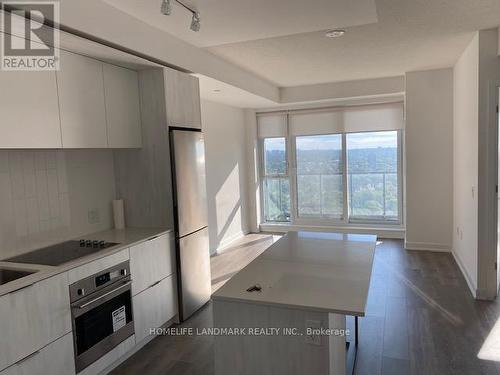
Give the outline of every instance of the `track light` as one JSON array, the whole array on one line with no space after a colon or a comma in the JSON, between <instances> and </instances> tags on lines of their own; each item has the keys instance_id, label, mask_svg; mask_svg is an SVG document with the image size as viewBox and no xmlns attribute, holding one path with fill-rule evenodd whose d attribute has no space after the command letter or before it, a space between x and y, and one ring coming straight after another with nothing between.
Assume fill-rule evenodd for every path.
<instances>
[{"instance_id":1,"label":"track light","mask_svg":"<svg viewBox=\"0 0 500 375\"><path fill-rule=\"evenodd\" d=\"M165 15L170 15L172 12L172 1L174 0L162 0L161 7L161 13Z\"/></svg>"},{"instance_id":2,"label":"track light","mask_svg":"<svg viewBox=\"0 0 500 375\"><path fill-rule=\"evenodd\" d=\"M192 19L190 27L191 30L197 32L200 30L200 16L198 12L194 12L192 16Z\"/></svg>"},{"instance_id":3,"label":"track light","mask_svg":"<svg viewBox=\"0 0 500 375\"><path fill-rule=\"evenodd\" d=\"M164 15L171 15L172 11L172 5L174 1L187 10L192 13L192 19L190 27L191 30L197 32L200 30L200 15L198 11L194 10L179 0L162 0L161 7L161 13Z\"/></svg>"}]
</instances>

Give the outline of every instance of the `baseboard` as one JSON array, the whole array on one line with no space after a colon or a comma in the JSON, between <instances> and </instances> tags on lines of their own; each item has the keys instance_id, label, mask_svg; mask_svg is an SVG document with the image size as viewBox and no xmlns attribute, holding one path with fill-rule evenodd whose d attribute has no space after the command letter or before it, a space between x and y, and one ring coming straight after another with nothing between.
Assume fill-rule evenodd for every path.
<instances>
[{"instance_id":1,"label":"baseboard","mask_svg":"<svg viewBox=\"0 0 500 375\"><path fill-rule=\"evenodd\" d=\"M451 246L449 245L440 244L436 243L416 242L409 242L405 240L405 244L404 245L405 249L410 250L420 250L424 251L443 252L451 252Z\"/></svg>"},{"instance_id":2,"label":"baseboard","mask_svg":"<svg viewBox=\"0 0 500 375\"><path fill-rule=\"evenodd\" d=\"M244 231L242 230L221 241L216 249L211 249L210 253L213 256L221 253L235 241L241 238L250 233L250 231Z\"/></svg>"},{"instance_id":3,"label":"baseboard","mask_svg":"<svg viewBox=\"0 0 500 375\"><path fill-rule=\"evenodd\" d=\"M453 250L451 252L455 261L456 262L464 277L470 290L473 297L476 298L482 298L479 296L480 292L479 290L478 292L476 285L475 285L459 257Z\"/></svg>"}]
</instances>

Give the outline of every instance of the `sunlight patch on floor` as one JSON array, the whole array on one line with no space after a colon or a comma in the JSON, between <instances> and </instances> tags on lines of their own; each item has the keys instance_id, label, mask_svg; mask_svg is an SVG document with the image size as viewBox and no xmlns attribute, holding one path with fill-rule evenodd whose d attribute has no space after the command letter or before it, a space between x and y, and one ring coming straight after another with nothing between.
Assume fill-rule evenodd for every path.
<instances>
[{"instance_id":1,"label":"sunlight patch on floor","mask_svg":"<svg viewBox=\"0 0 500 375\"><path fill-rule=\"evenodd\" d=\"M480 359L500 362L500 317L496 322L482 346L477 356Z\"/></svg>"}]
</instances>

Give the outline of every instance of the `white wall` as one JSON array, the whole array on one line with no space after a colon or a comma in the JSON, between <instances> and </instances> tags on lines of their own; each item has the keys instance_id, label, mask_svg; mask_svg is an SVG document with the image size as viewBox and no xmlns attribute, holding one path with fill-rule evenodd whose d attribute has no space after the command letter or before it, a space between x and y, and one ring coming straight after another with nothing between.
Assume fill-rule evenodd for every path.
<instances>
[{"instance_id":1,"label":"white wall","mask_svg":"<svg viewBox=\"0 0 500 375\"><path fill-rule=\"evenodd\" d=\"M397 95L404 92L404 76L392 77L329 83L290 87L284 87L280 88L280 102L284 104L288 103L303 102L319 100L346 99L351 98L372 97L393 95Z\"/></svg>"},{"instance_id":2,"label":"white wall","mask_svg":"<svg viewBox=\"0 0 500 375\"><path fill-rule=\"evenodd\" d=\"M111 201L115 198L115 185L113 169L113 156L111 150L82 150L14 151L0 150L0 258L6 258L36 248L112 227ZM99 213L99 223L90 224L88 213L89 209L97 209Z\"/></svg>"},{"instance_id":3,"label":"white wall","mask_svg":"<svg viewBox=\"0 0 500 375\"><path fill-rule=\"evenodd\" d=\"M412 72L406 74L406 119L405 138L406 160L406 228L405 247L409 249L450 251L452 246L453 200L452 195L453 185L453 72L450 68L446 69Z\"/></svg>"},{"instance_id":4,"label":"white wall","mask_svg":"<svg viewBox=\"0 0 500 375\"><path fill-rule=\"evenodd\" d=\"M478 208L477 197L478 175L478 114L479 72L479 34L476 34L471 42L459 59L454 68L454 119L453 142L454 174L453 183L453 205L454 209L453 252L458 264L461 268L474 295L477 288L477 271L478 259L477 255L478 233Z\"/></svg>"},{"instance_id":5,"label":"white wall","mask_svg":"<svg viewBox=\"0 0 500 375\"><path fill-rule=\"evenodd\" d=\"M248 224L247 154L244 110L213 102L202 100L201 107L203 130L205 139L209 228L210 250L212 254L249 231Z\"/></svg>"}]
</instances>

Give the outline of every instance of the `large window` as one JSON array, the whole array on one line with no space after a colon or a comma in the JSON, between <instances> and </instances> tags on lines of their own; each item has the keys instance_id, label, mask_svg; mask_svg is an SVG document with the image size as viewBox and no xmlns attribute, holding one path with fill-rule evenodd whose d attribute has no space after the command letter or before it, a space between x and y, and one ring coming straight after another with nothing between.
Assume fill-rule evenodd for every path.
<instances>
[{"instance_id":1,"label":"large window","mask_svg":"<svg viewBox=\"0 0 500 375\"><path fill-rule=\"evenodd\" d=\"M387 131L385 132L371 132L347 134L346 138L348 163L347 168L348 179L349 215L350 219L368 219L397 220L399 215L398 195L398 159L398 131Z\"/></svg>"},{"instance_id":2,"label":"large window","mask_svg":"<svg viewBox=\"0 0 500 375\"><path fill-rule=\"evenodd\" d=\"M299 217L328 217L341 218L343 215L343 166L342 143L342 135L338 134L330 135L302 136L296 137L297 193L297 208Z\"/></svg>"},{"instance_id":3,"label":"large window","mask_svg":"<svg viewBox=\"0 0 500 375\"><path fill-rule=\"evenodd\" d=\"M263 153L263 190L264 220L270 222L285 222L290 220L290 187L288 175L286 144L286 137L277 137L275 138L265 138L262 143Z\"/></svg>"},{"instance_id":4,"label":"large window","mask_svg":"<svg viewBox=\"0 0 500 375\"><path fill-rule=\"evenodd\" d=\"M401 130L404 124L402 103L389 103L378 105L283 112L258 115L258 136L260 140L261 162L261 180L262 218L264 222L288 222L299 225L326 225L376 223L398 224L402 222L402 212Z\"/></svg>"}]
</instances>

